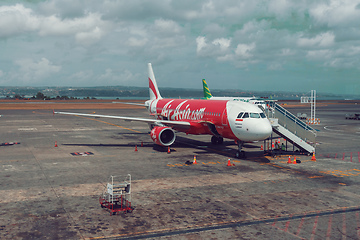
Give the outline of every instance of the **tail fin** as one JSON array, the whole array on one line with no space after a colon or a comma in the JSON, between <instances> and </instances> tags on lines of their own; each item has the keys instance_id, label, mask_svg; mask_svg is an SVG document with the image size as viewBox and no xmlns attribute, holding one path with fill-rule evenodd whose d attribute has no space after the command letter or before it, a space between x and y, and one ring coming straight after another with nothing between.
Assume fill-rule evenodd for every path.
<instances>
[{"instance_id":1,"label":"tail fin","mask_svg":"<svg viewBox=\"0 0 360 240\"><path fill-rule=\"evenodd\" d=\"M151 63L148 63L148 72L149 84L149 88L150 100L156 99L160 99L162 98L158 89L157 85L153 71Z\"/></svg>"},{"instance_id":2,"label":"tail fin","mask_svg":"<svg viewBox=\"0 0 360 240\"><path fill-rule=\"evenodd\" d=\"M212 96L205 80L206 79L202 79L203 85L204 99L210 99Z\"/></svg>"}]
</instances>

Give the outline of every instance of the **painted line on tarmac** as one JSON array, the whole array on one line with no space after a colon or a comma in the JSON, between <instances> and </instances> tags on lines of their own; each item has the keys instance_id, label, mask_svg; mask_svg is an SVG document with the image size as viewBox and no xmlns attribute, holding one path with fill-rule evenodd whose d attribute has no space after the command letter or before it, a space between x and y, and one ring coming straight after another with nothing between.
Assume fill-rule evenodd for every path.
<instances>
[{"instance_id":1,"label":"painted line on tarmac","mask_svg":"<svg viewBox=\"0 0 360 240\"><path fill-rule=\"evenodd\" d=\"M360 152L344 152L342 153L334 153L320 154L320 157L330 158L332 159L346 161L355 162L359 162L360 164ZM356 159L356 154L357 156L358 161L354 160Z\"/></svg>"}]
</instances>

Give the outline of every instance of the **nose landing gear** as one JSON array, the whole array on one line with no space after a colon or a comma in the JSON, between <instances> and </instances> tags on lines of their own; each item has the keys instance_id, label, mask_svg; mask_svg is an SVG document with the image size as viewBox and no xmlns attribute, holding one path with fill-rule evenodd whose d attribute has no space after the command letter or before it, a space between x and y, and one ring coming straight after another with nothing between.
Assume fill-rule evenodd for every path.
<instances>
[{"instance_id":1,"label":"nose landing gear","mask_svg":"<svg viewBox=\"0 0 360 240\"><path fill-rule=\"evenodd\" d=\"M235 157L239 159L244 158L245 158L245 153L246 152L242 151L242 149L244 142L242 141L237 141L238 149L238 150L235 155Z\"/></svg>"}]
</instances>

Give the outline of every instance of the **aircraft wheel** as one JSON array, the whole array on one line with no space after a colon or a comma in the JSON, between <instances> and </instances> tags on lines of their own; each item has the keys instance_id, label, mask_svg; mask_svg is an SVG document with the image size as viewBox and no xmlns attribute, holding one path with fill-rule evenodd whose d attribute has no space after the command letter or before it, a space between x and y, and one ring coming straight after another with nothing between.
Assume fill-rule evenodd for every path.
<instances>
[{"instance_id":1,"label":"aircraft wheel","mask_svg":"<svg viewBox=\"0 0 360 240\"><path fill-rule=\"evenodd\" d=\"M211 143L215 145L218 143L218 138L216 136L212 136L211 139Z\"/></svg>"},{"instance_id":2,"label":"aircraft wheel","mask_svg":"<svg viewBox=\"0 0 360 240\"><path fill-rule=\"evenodd\" d=\"M217 145L223 144L223 138L222 137L212 136L211 140L212 144Z\"/></svg>"}]
</instances>

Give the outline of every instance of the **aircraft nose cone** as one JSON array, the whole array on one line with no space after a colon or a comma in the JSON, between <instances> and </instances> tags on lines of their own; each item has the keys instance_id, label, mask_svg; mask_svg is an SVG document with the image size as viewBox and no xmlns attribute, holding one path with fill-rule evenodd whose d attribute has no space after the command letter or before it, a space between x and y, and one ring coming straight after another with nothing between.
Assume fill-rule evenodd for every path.
<instances>
[{"instance_id":1,"label":"aircraft nose cone","mask_svg":"<svg viewBox=\"0 0 360 240\"><path fill-rule=\"evenodd\" d=\"M261 138L265 139L269 137L271 135L272 131L272 127L269 121L266 119L263 124L259 124L256 130L257 131L256 135L257 134L259 138Z\"/></svg>"}]
</instances>

